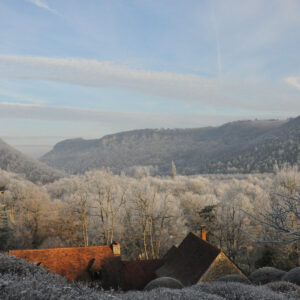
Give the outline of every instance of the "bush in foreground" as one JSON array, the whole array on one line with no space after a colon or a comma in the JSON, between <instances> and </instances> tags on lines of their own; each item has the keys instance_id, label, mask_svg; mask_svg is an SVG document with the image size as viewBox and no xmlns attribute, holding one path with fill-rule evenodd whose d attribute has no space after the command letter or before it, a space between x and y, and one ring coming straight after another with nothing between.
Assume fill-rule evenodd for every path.
<instances>
[{"instance_id":1,"label":"bush in foreground","mask_svg":"<svg viewBox=\"0 0 300 300\"><path fill-rule=\"evenodd\" d=\"M273 291L276 292L285 294L288 298L293 299L300 299L300 287L295 284L288 282L283 281L280 281L276 282L272 282L265 285L267 287Z\"/></svg>"},{"instance_id":2,"label":"bush in foreground","mask_svg":"<svg viewBox=\"0 0 300 300\"><path fill-rule=\"evenodd\" d=\"M184 287L180 281L176 279L169 277L159 277L161 278L157 278L149 282L144 289L144 291L149 291L158 288L162 287L166 288L175 289L181 289Z\"/></svg>"},{"instance_id":3,"label":"bush in foreground","mask_svg":"<svg viewBox=\"0 0 300 300\"><path fill-rule=\"evenodd\" d=\"M249 279L253 282L251 283L258 285L262 285L271 282L280 281L282 277L286 274L286 272L273 267L263 267L256 270L250 274Z\"/></svg>"},{"instance_id":4,"label":"bush in foreground","mask_svg":"<svg viewBox=\"0 0 300 300\"><path fill-rule=\"evenodd\" d=\"M295 267L297 268L294 268L285 274L282 278L283 281L287 281L295 284L300 285L300 267Z\"/></svg>"},{"instance_id":5,"label":"bush in foreground","mask_svg":"<svg viewBox=\"0 0 300 300\"><path fill-rule=\"evenodd\" d=\"M231 275L226 275L221 277L216 280L216 281L227 282L237 282L246 284L250 284L251 282L246 278L240 275L236 274L229 274Z\"/></svg>"},{"instance_id":6,"label":"bush in foreground","mask_svg":"<svg viewBox=\"0 0 300 300\"><path fill-rule=\"evenodd\" d=\"M237 299L258 300L256 299L265 300L279 300L288 299L284 295L276 293L265 287L261 286L255 286L234 282L214 282L210 283L202 283L191 287L193 290L208 294L211 294L223 297L223 299Z\"/></svg>"},{"instance_id":7,"label":"bush in foreground","mask_svg":"<svg viewBox=\"0 0 300 300\"><path fill-rule=\"evenodd\" d=\"M24 260L11 256L0 254L0 299L88 299L111 299L109 294L104 293L100 293L93 289L90 289L86 284L78 283L68 283L65 278L58 275L51 274L43 268L27 262Z\"/></svg>"},{"instance_id":8,"label":"bush in foreground","mask_svg":"<svg viewBox=\"0 0 300 300\"><path fill-rule=\"evenodd\" d=\"M169 300L173 299L188 300L226 300L226 298L220 296L199 291L191 289L192 288L178 289L159 288L146 292L134 292L132 291L122 295L121 299L132 300L160 300L164 299Z\"/></svg>"},{"instance_id":9,"label":"bush in foreground","mask_svg":"<svg viewBox=\"0 0 300 300\"><path fill-rule=\"evenodd\" d=\"M156 288L150 291L137 292L133 291L126 293L112 292L105 292L101 290L92 288L83 283L69 283L63 278L57 275L50 274L42 268L17 258L0 254L0 300L10 299L28 299L32 300L43 299L104 299L149 300L167 299L206 300L242 299L253 300L255 299L266 300L300 299L300 295L297 289L292 291L291 284L286 282L284 287L277 288L273 286L255 286L234 282L221 282L203 283L181 289Z\"/></svg>"}]
</instances>

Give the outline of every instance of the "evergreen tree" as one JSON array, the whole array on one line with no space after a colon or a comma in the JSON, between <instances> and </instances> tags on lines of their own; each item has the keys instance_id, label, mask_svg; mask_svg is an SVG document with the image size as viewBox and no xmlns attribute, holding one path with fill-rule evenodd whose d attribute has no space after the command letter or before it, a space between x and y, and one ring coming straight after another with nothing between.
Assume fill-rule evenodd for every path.
<instances>
[{"instance_id":1,"label":"evergreen tree","mask_svg":"<svg viewBox=\"0 0 300 300\"><path fill-rule=\"evenodd\" d=\"M176 176L176 166L174 162L173 160L171 164L172 178L175 178Z\"/></svg>"},{"instance_id":2,"label":"evergreen tree","mask_svg":"<svg viewBox=\"0 0 300 300\"><path fill-rule=\"evenodd\" d=\"M273 172L276 176L277 175L279 171L279 168L276 160L275 163L273 166Z\"/></svg>"}]
</instances>

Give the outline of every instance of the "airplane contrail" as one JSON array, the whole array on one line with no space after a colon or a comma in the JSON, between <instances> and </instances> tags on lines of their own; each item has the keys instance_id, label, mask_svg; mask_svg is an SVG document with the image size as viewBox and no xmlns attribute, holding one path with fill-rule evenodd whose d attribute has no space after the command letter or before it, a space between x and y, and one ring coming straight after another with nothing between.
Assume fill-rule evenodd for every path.
<instances>
[{"instance_id":1,"label":"airplane contrail","mask_svg":"<svg viewBox=\"0 0 300 300\"><path fill-rule=\"evenodd\" d=\"M222 78L222 66L221 51L219 35L218 25L216 17L214 2L213 0L212 1L212 17L213 25L215 33L216 42L217 52L217 58L218 72L218 76L221 81Z\"/></svg>"}]
</instances>

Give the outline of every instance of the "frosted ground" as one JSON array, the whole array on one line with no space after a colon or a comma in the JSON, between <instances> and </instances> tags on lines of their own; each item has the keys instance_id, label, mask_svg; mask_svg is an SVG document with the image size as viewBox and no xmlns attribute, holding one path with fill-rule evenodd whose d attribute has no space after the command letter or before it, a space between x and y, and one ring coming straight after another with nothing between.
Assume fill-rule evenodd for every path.
<instances>
[{"instance_id":1,"label":"frosted ground","mask_svg":"<svg viewBox=\"0 0 300 300\"><path fill-rule=\"evenodd\" d=\"M45 270L23 260L2 254L0 254L0 299L192 299L214 300L229 299L254 299L267 300L300 299L300 290L298 286L288 283L274 283L260 286L256 286L234 282L224 282L204 283L180 290L173 290L160 288L147 292L138 292L134 291L126 293L116 292L115 291L105 292L98 288L94 288L82 283L69 283L63 278L57 275L50 274Z\"/></svg>"}]
</instances>

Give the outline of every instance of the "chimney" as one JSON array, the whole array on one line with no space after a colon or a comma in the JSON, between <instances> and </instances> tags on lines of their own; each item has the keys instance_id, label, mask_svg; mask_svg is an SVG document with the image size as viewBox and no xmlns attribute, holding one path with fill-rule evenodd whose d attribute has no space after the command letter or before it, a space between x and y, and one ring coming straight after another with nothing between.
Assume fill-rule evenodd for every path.
<instances>
[{"instance_id":1,"label":"chimney","mask_svg":"<svg viewBox=\"0 0 300 300\"><path fill-rule=\"evenodd\" d=\"M201 228L201 236L202 240L206 241L206 229L203 225Z\"/></svg>"},{"instance_id":2,"label":"chimney","mask_svg":"<svg viewBox=\"0 0 300 300\"><path fill-rule=\"evenodd\" d=\"M114 240L110 246L110 248L111 248L114 255L116 256L120 256L120 244L117 242L115 241Z\"/></svg>"}]
</instances>

